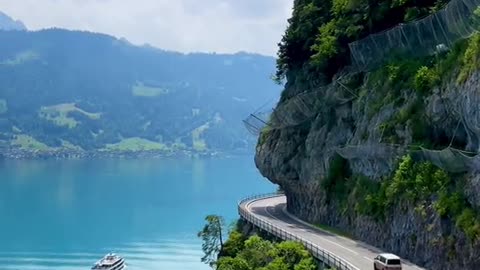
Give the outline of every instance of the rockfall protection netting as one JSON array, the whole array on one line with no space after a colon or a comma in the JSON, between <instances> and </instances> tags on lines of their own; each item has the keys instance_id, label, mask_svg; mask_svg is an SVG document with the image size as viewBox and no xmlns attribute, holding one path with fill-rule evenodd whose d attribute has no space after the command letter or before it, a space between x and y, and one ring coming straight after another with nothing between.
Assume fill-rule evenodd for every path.
<instances>
[{"instance_id":1,"label":"rockfall protection netting","mask_svg":"<svg viewBox=\"0 0 480 270\"><path fill-rule=\"evenodd\" d=\"M270 120L270 116L272 113L273 109L269 109L271 110L263 111L258 111L251 114L245 119L244 118L243 122L247 130L252 134L256 136L260 134L260 133L268 124Z\"/></svg>"},{"instance_id":2,"label":"rockfall protection netting","mask_svg":"<svg viewBox=\"0 0 480 270\"><path fill-rule=\"evenodd\" d=\"M349 160L358 159L367 159L371 160L384 159L389 159L397 157L404 152L402 149L397 146L393 145L378 143L369 143L362 145L349 145L342 147L337 148L335 152L345 159Z\"/></svg>"},{"instance_id":3,"label":"rockfall protection netting","mask_svg":"<svg viewBox=\"0 0 480 270\"><path fill-rule=\"evenodd\" d=\"M375 67L382 63L383 60L395 53L404 54L411 56L422 56L431 55L446 50L452 46L456 41L467 38L480 30L480 0L451 0L444 9L434 14L428 16L420 20L405 24L401 24L391 29L378 33L372 34L363 39L353 42L349 44L353 65L360 70L367 70Z\"/></svg>"},{"instance_id":4,"label":"rockfall protection netting","mask_svg":"<svg viewBox=\"0 0 480 270\"><path fill-rule=\"evenodd\" d=\"M453 148L449 147L442 150L431 150L422 148L415 153L415 155L423 160L429 161L438 167L448 172L455 173L463 173L473 171L480 171L480 160L478 156L468 152Z\"/></svg>"},{"instance_id":5,"label":"rockfall protection netting","mask_svg":"<svg viewBox=\"0 0 480 270\"><path fill-rule=\"evenodd\" d=\"M365 38L349 44L353 67L357 71L365 71L379 66L387 59L393 55L424 56L446 51L452 47L455 42L468 38L480 30L480 0L451 0L443 9L436 13L414 22L398 25L391 29L370 35ZM410 152L416 159L430 162L442 169L450 173L480 172L480 156L476 153L468 152L450 147L440 150L431 150L416 146L403 146L378 143L374 144L369 143L364 145L348 146L340 147L335 151L346 160L377 162L386 162ZM311 91L300 94L280 104L277 108L251 114L244 122L246 127L253 134L258 135L267 126L273 129L279 129L299 125L319 113L321 106L330 101L338 103L347 102L352 99L340 97L326 91L326 87L315 91ZM480 124L474 123L467 123L468 128L480 132ZM476 106L462 106L466 109Z\"/></svg>"},{"instance_id":6,"label":"rockfall protection netting","mask_svg":"<svg viewBox=\"0 0 480 270\"><path fill-rule=\"evenodd\" d=\"M350 161L360 160L379 161L391 161L392 159L396 159L404 155L408 152L417 160L428 161L440 168L448 172L455 173L480 172L480 157L478 154L449 147L442 150L433 150L415 146L414 149L407 151L405 146L385 144L380 143L374 144L369 143L364 145L351 145L337 148L336 152L342 157Z\"/></svg>"},{"instance_id":7,"label":"rockfall protection netting","mask_svg":"<svg viewBox=\"0 0 480 270\"><path fill-rule=\"evenodd\" d=\"M272 129L279 129L299 125L303 123L307 120L315 116L320 110L322 106L336 104L336 105L343 104L350 101L352 97L344 97L337 91L333 91L329 88L334 87L333 84L312 91L304 92L293 97L284 102L280 103L276 108L260 109L250 115L243 121L246 127L252 134L257 135L267 126Z\"/></svg>"}]
</instances>

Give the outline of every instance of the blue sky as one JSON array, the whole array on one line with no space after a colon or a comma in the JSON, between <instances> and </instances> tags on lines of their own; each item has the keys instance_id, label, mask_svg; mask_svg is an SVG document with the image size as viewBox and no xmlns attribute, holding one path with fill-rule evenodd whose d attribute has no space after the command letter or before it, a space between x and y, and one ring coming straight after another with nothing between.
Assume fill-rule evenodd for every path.
<instances>
[{"instance_id":1,"label":"blue sky","mask_svg":"<svg viewBox=\"0 0 480 270\"><path fill-rule=\"evenodd\" d=\"M275 55L278 43L285 29L293 4L293 0L0 0L0 10L14 18L22 20L30 30L54 27L100 32L126 38L133 43L141 45L147 43L160 48L184 52L211 52L230 53L240 51L254 52L269 55Z\"/></svg>"}]
</instances>

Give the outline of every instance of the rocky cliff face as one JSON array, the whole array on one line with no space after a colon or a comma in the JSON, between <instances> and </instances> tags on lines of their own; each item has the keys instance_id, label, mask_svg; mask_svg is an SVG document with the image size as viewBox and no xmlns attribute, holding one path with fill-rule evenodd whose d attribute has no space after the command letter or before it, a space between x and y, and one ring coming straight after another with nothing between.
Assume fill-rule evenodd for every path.
<instances>
[{"instance_id":1,"label":"rocky cliff face","mask_svg":"<svg viewBox=\"0 0 480 270\"><path fill-rule=\"evenodd\" d=\"M328 176L333 159L339 154L346 159L349 174L367 176L371 181L380 182L391 176L398 165L398 158L407 153L414 154L410 146L418 142L419 133L436 144L436 149L446 148L450 145L463 150L478 152L480 145L480 113L478 109L480 98L480 72L470 75L466 82L460 84L454 79L443 78L442 86L436 87L419 98L414 89L402 89L397 98L388 101L389 92L382 92L379 87L371 84L367 74L357 91L351 91L337 83L331 85L318 95L314 115L298 125L264 131L257 147L256 164L262 174L285 190L290 212L309 222L325 224L345 230L358 239L397 254L429 269L480 269L480 241L469 239L456 225L452 218L440 216L434 208L435 197L420 207L406 200L398 201L386 214L383 220L358 213L351 204L343 205L330 199L322 184ZM473 168L454 176L465 180L464 192L469 203L478 210L480 206L480 179ZM283 100L276 109L281 110L287 99L300 86L293 84L287 85ZM348 81L348 75L339 81ZM337 96L335 101L326 97Z\"/></svg>"}]
</instances>

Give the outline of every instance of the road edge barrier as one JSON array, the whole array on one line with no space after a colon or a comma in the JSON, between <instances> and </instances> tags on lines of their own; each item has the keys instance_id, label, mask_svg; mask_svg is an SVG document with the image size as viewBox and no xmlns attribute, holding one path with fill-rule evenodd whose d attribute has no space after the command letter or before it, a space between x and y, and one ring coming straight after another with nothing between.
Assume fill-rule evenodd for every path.
<instances>
[{"instance_id":1,"label":"road edge barrier","mask_svg":"<svg viewBox=\"0 0 480 270\"><path fill-rule=\"evenodd\" d=\"M313 256L327 265L338 270L360 270L348 262L332 253L325 250L308 240L304 239L276 226L275 225L260 217L249 212L245 206L253 202L264 199L275 197L284 196L284 193L269 193L267 194L253 195L240 200L237 205L239 214L241 218L255 226L271 234L284 240L298 242L304 245L306 249L310 251Z\"/></svg>"}]
</instances>

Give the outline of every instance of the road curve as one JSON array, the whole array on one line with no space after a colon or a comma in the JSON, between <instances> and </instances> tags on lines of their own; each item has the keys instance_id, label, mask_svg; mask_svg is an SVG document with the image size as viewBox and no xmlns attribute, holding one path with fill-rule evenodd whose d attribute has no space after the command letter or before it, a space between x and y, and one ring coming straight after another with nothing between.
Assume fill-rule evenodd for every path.
<instances>
[{"instance_id":1,"label":"road curve","mask_svg":"<svg viewBox=\"0 0 480 270\"><path fill-rule=\"evenodd\" d=\"M302 239L309 241L327 251L344 260L358 269L363 270L373 269L373 258L380 253L386 252L361 242L353 240L324 231L314 227L298 219L290 214L286 210L286 197L283 195L278 196L248 200L240 203L239 207L260 220L271 224L278 229L282 229ZM404 270L415 270L424 269L411 263L406 260L402 259L403 267Z\"/></svg>"}]
</instances>

